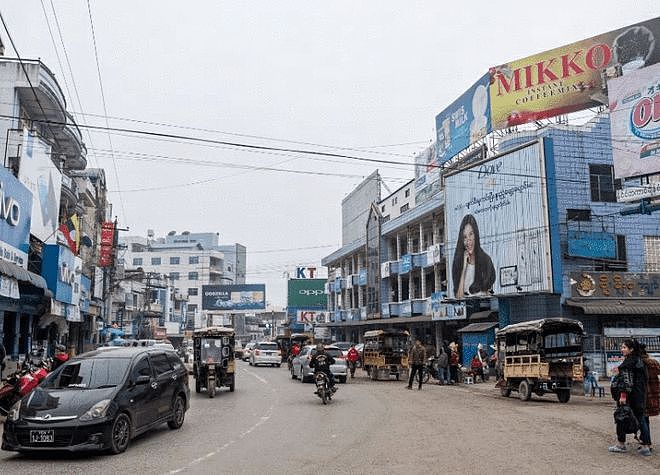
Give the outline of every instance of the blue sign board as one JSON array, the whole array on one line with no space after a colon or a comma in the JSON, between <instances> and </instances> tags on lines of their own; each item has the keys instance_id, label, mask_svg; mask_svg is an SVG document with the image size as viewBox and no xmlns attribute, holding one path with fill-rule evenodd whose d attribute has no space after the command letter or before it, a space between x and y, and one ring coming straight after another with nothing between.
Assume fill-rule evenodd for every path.
<instances>
[{"instance_id":1,"label":"blue sign board","mask_svg":"<svg viewBox=\"0 0 660 475\"><path fill-rule=\"evenodd\" d=\"M407 254L402 256L399 271L399 273L404 274L409 273L412 267L412 256L411 254Z\"/></svg>"},{"instance_id":2,"label":"blue sign board","mask_svg":"<svg viewBox=\"0 0 660 475\"><path fill-rule=\"evenodd\" d=\"M568 231L568 252L569 256L590 258L603 258L616 259L616 237L613 233L572 231Z\"/></svg>"},{"instance_id":3,"label":"blue sign board","mask_svg":"<svg viewBox=\"0 0 660 475\"><path fill-rule=\"evenodd\" d=\"M241 312L265 309L265 284L234 284L232 285L202 285L202 309L229 312Z\"/></svg>"},{"instance_id":4,"label":"blue sign board","mask_svg":"<svg viewBox=\"0 0 660 475\"><path fill-rule=\"evenodd\" d=\"M76 269L76 257L68 247L56 244L50 244L43 247L42 271L42 275L46 281L48 288L53 292L55 300L69 304L78 305L80 297L81 285L81 278L80 269Z\"/></svg>"},{"instance_id":5,"label":"blue sign board","mask_svg":"<svg viewBox=\"0 0 660 475\"><path fill-rule=\"evenodd\" d=\"M367 269L365 268L361 268L360 270L359 268L358 279L358 285L361 286L367 285Z\"/></svg>"},{"instance_id":6,"label":"blue sign board","mask_svg":"<svg viewBox=\"0 0 660 475\"><path fill-rule=\"evenodd\" d=\"M81 292L79 305L80 307L80 311L88 314L90 306L91 284L91 279L81 274Z\"/></svg>"},{"instance_id":7,"label":"blue sign board","mask_svg":"<svg viewBox=\"0 0 660 475\"><path fill-rule=\"evenodd\" d=\"M477 81L472 87L457 99L448 107L436 116L436 131L437 137L436 154L438 165L443 164L460 152L492 131L490 108L489 87L490 74L486 74Z\"/></svg>"},{"instance_id":8,"label":"blue sign board","mask_svg":"<svg viewBox=\"0 0 660 475\"><path fill-rule=\"evenodd\" d=\"M31 220L32 200L32 192L25 186L6 168L0 166L0 251L3 260L15 263L23 268L27 268L27 255L29 248L29 240Z\"/></svg>"}]
</instances>

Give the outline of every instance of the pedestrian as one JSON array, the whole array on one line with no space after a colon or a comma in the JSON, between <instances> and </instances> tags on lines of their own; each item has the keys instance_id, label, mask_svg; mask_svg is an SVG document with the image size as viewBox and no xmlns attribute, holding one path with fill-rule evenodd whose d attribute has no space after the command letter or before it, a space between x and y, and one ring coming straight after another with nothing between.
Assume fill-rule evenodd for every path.
<instances>
[{"instance_id":1,"label":"pedestrian","mask_svg":"<svg viewBox=\"0 0 660 475\"><path fill-rule=\"evenodd\" d=\"M6 351L2 341L0 339L0 382L2 379L2 375L4 371L5 367L5 365Z\"/></svg>"},{"instance_id":2,"label":"pedestrian","mask_svg":"<svg viewBox=\"0 0 660 475\"><path fill-rule=\"evenodd\" d=\"M351 344L351 346L347 353L346 359L347 359L349 367L351 378L354 378L355 371L359 358L359 353L355 347L355 344Z\"/></svg>"},{"instance_id":3,"label":"pedestrian","mask_svg":"<svg viewBox=\"0 0 660 475\"><path fill-rule=\"evenodd\" d=\"M640 345L635 339L625 339L621 345L621 351L625 360L618 366L618 375L615 381L613 393L619 405L628 405L632 411L639 425L641 447L638 453L646 456L651 455L650 446L650 435L648 426L644 417L646 398L647 372L641 357ZM609 447L608 452L619 453L627 452L626 443L626 430L621 424L617 424L617 444Z\"/></svg>"},{"instance_id":4,"label":"pedestrian","mask_svg":"<svg viewBox=\"0 0 660 475\"><path fill-rule=\"evenodd\" d=\"M449 363L449 357L446 351L444 346L440 346L440 353L437 358L438 366L439 380L439 384L450 384Z\"/></svg>"},{"instance_id":5,"label":"pedestrian","mask_svg":"<svg viewBox=\"0 0 660 475\"><path fill-rule=\"evenodd\" d=\"M593 375L590 370L589 366L585 364L583 366L583 372L584 376L583 383L583 390L585 398L589 398L589 397L593 398L595 394L594 385L594 379Z\"/></svg>"},{"instance_id":6,"label":"pedestrian","mask_svg":"<svg viewBox=\"0 0 660 475\"><path fill-rule=\"evenodd\" d=\"M454 384L458 383L458 375L459 359L458 346L455 342L451 342L449 346L450 350L449 360L450 370L450 377L451 383L449 384Z\"/></svg>"},{"instance_id":7,"label":"pedestrian","mask_svg":"<svg viewBox=\"0 0 660 475\"><path fill-rule=\"evenodd\" d=\"M412 384L416 373L419 373L418 380L418 390L422 390L423 369L426 358L426 351L419 339L416 339L415 343L409 352L408 358L411 366L411 370L407 387L407 389L412 389Z\"/></svg>"},{"instance_id":8,"label":"pedestrian","mask_svg":"<svg viewBox=\"0 0 660 475\"><path fill-rule=\"evenodd\" d=\"M646 399L644 417L649 436L647 446L641 445L638 450L639 453L650 454L652 451L650 435L650 417L660 415L660 362L650 356L646 350L646 345L640 345L642 363L646 366L647 374Z\"/></svg>"}]
</instances>

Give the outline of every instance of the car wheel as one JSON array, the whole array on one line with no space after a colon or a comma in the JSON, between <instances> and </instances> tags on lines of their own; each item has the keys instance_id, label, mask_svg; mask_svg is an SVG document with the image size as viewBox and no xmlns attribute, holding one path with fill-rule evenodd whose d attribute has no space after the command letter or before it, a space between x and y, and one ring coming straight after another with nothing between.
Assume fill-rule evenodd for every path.
<instances>
[{"instance_id":1,"label":"car wheel","mask_svg":"<svg viewBox=\"0 0 660 475\"><path fill-rule=\"evenodd\" d=\"M557 396L560 403L567 403L570 399L571 394L570 390L566 389L562 389L562 390L557 391Z\"/></svg>"},{"instance_id":2,"label":"car wheel","mask_svg":"<svg viewBox=\"0 0 660 475\"><path fill-rule=\"evenodd\" d=\"M167 423L169 428L173 430L179 429L183 424L185 416L185 404L184 400L181 396L177 396L174 402L172 410L173 415L171 420Z\"/></svg>"},{"instance_id":3,"label":"car wheel","mask_svg":"<svg viewBox=\"0 0 660 475\"><path fill-rule=\"evenodd\" d=\"M131 425L130 418L124 413L120 413L113 422L111 430L110 451L113 454L118 454L124 452L127 448L129 444L131 433Z\"/></svg>"},{"instance_id":4,"label":"car wheel","mask_svg":"<svg viewBox=\"0 0 660 475\"><path fill-rule=\"evenodd\" d=\"M511 393L511 389L508 387L502 387L501 389L500 387L500 392L501 396L505 397L509 397Z\"/></svg>"}]
</instances>

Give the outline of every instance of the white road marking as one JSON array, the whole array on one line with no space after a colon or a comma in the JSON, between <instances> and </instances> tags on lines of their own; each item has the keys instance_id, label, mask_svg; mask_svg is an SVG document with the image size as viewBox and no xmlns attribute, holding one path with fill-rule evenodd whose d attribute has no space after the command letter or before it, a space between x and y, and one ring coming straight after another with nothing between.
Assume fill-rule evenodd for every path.
<instances>
[{"instance_id":1,"label":"white road marking","mask_svg":"<svg viewBox=\"0 0 660 475\"><path fill-rule=\"evenodd\" d=\"M224 444L215 451L207 453L205 456L195 459L185 466L166 472L171 475L179 473L205 460L209 459L218 454L218 452L226 449L236 443L236 438ZM274 405L271 405L268 409L265 415L261 416L257 422L239 435L239 440L252 433L255 429L269 420L274 409ZM258 375L244 368L243 371L251 375L264 384L268 385L268 381L262 378ZM274 389L273 392L277 392Z\"/></svg>"}]
</instances>

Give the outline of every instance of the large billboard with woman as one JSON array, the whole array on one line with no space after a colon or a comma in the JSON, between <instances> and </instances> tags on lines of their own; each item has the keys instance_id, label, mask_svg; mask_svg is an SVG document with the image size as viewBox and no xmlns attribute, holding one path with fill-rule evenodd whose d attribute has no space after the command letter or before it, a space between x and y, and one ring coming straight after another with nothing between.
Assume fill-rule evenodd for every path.
<instances>
[{"instance_id":1,"label":"large billboard with woman","mask_svg":"<svg viewBox=\"0 0 660 475\"><path fill-rule=\"evenodd\" d=\"M552 273L544 158L541 141L530 144L447 176L445 180L446 226L448 265L448 297L458 299L485 296L548 291L552 291Z\"/></svg>"}]
</instances>

